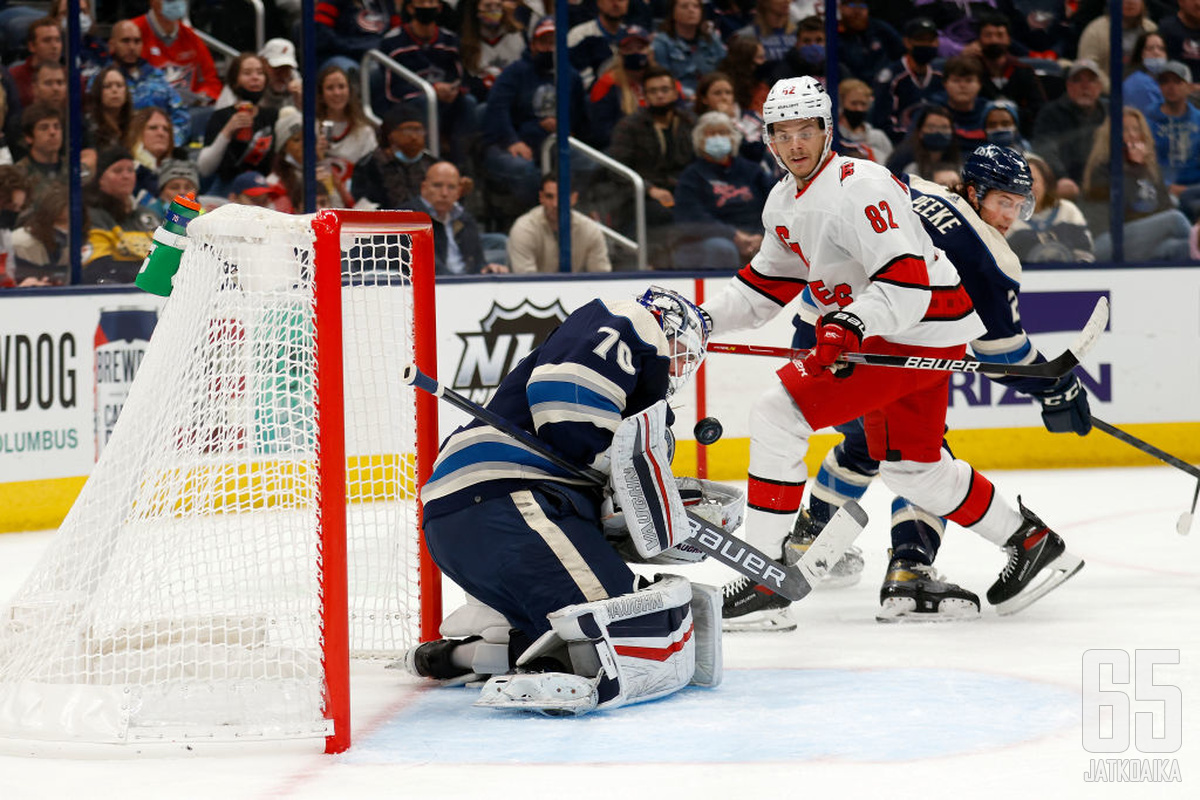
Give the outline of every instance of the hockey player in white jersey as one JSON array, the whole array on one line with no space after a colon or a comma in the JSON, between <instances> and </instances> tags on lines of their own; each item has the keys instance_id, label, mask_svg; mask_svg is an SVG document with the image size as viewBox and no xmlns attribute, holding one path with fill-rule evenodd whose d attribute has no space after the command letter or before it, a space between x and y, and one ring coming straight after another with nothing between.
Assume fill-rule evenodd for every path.
<instances>
[{"instance_id":1,"label":"hockey player in white jersey","mask_svg":"<svg viewBox=\"0 0 1200 800\"><path fill-rule=\"evenodd\" d=\"M784 541L801 504L808 474L803 459L813 431L863 416L872 456L880 460L880 475L891 490L933 513L973 530L1008 551L1009 560L989 593L989 600L1002 608L1030 587L1038 573L1073 574L1083 561L1066 553L1062 539L1024 508L1019 511L997 493L988 478L942 449L950 373L901 370L841 363L838 356L851 351L956 359L986 330L952 264L933 244L913 210L907 187L879 164L842 157L831 151L832 119L830 98L816 79L801 77L776 82L763 106L765 140L787 174L772 191L762 214L767 236L758 254L704 308L712 318L714 336L765 323L808 286L819 313L815 347L804 361L791 362L778 371L779 380L757 400L749 415L751 440L746 538L761 549L783 553ZM786 614L787 601L745 578L724 587L726 629L736 629L736 617L760 627L764 617L782 628L795 627Z\"/></svg>"},{"instance_id":2,"label":"hockey player in white jersey","mask_svg":"<svg viewBox=\"0 0 1200 800\"><path fill-rule=\"evenodd\" d=\"M975 357L983 361L1028 364L1046 361L1023 330L1018 304L1022 265L1005 240L1004 233L1016 220L1032 212L1032 177L1028 163L1018 152L989 143L969 154L962 167L962 184L952 190L907 174L899 178L909 185L913 207L935 245L950 257L988 331L970 344ZM947 580L933 568L945 529L945 521L898 497L892 502L892 527L889 565L880 591L879 621L942 621L978 618L980 603L977 594ZM808 494L809 508L798 516L789 545L802 553L837 508L850 500L860 500L880 465L870 454L861 418L837 427L844 437L826 456ZM1016 376L990 378L1039 401L1044 424L1050 432L1086 435L1091 427L1087 392L1074 374L1055 380ZM813 344L817 315L809 293L802 293L792 347L805 350ZM849 585L861 577L862 560L844 559L832 570L826 585Z\"/></svg>"}]
</instances>

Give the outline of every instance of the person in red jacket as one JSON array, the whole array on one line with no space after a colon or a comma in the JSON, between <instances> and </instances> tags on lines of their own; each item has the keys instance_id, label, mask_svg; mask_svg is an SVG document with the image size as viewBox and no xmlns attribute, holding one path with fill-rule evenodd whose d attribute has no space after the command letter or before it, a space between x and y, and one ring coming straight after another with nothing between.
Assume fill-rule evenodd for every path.
<instances>
[{"instance_id":1,"label":"person in red jacket","mask_svg":"<svg viewBox=\"0 0 1200 800\"><path fill-rule=\"evenodd\" d=\"M208 48L193 29L182 22L188 11L188 0L150 0L150 12L132 20L142 32L142 55L150 64L163 70L169 81L189 106L208 105L217 99L223 87Z\"/></svg>"}]
</instances>

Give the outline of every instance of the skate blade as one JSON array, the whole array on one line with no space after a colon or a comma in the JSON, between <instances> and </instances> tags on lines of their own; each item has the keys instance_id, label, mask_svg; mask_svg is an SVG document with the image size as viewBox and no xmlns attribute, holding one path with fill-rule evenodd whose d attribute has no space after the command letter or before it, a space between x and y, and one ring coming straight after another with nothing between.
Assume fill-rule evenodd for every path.
<instances>
[{"instance_id":1,"label":"skate blade","mask_svg":"<svg viewBox=\"0 0 1200 800\"><path fill-rule=\"evenodd\" d=\"M774 632L783 633L792 631L797 628L797 624L792 618L787 608L754 612L740 617L726 618L722 619L722 631L729 633L754 632Z\"/></svg>"},{"instance_id":2,"label":"skate blade","mask_svg":"<svg viewBox=\"0 0 1200 800\"><path fill-rule=\"evenodd\" d=\"M960 598L946 598L939 603L937 612L917 612L914 598L900 598L892 597L884 600L876 617L877 622L888 624L897 623L936 623L969 621L978 619L980 615L979 606Z\"/></svg>"},{"instance_id":3,"label":"skate blade","mask_svg":"<svg viewBox=\"0 0 1200 800\"><path fill-rule=\"evenodd\" d=\"M1064 551L1060 556L1044 568L1035 579L1044 576L1044 579L1032 584L1016 596L995 606L998 615L1010 615L1024 609L1060 585L1081 570L1085 563L1083 559Z\"/></svg>"}]
</instances>

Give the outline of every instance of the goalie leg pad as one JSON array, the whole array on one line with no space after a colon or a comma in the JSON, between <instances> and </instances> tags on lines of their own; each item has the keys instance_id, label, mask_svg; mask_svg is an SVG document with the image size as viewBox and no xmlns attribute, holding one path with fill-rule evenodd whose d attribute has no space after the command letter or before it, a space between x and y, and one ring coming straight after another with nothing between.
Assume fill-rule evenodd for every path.
<instances>
[{"instance_id":1,"label":"goalie leg pad","mask_svg":"<svg viewBox=\"0 0 1200 800\"><path fill-rule=\"evenodd\" d=\"M439 628L439 633L446 638L460 638L470 636L481 636L486 643L507 644L512 626L504 615L488 606L467 592L466 603L453 611L444 619Z\"/></svg>"},{"instance_id":2,"label":"goalie leg pad","mask_svg":"<svg viewBox=\"0 0 1200 800\"><path fill-rule=\"evenodd\" d=\"M550 714L580 714L592 710L581 700L585 680L595 694L595 708L611 708L651 700L673 693L692 682L696 669L696 645L692 611L693 589L687 578L663 575L657 582L639 591L604 600L569 606L549 615L552 632L543 636L520 657L518 664L528 664L566 643L573 673L534 673L496 677L489 681L477 705L499 708L516 708ZM704 681L719 680L719 669L708 665ZM719 599L714 626L719 632ZM707 600L710 614L714 601Z\"/></svg>"},{"instance_id":3,"label":"goalie leg pad","mask_svg":"<svg viewBox=\"0 0 1200 800\"><path fill-rule=\"evenodd\" d=\"M692 592L691 608L694 624L695 660L695 670L691 681L692 685L711 687L719 685L723 677L722 624L722 593L719 588L693 582L691 586Z\"/></svg>"},{"instance_id":4,"label":"goalie leg pad","mask_svg":"<svg viewBox=\"0 0 1200 800\"><path fill-rule=\"evenodd\" d=\"M549 616L552 628L569 645L573 669L583 674L598 665L598 707L614 707L655 699L677 691L691 681L695 671L695 649L691 584L686 578L664 575L656 583L639 591L602 601L571 606Z\"/></svg>"}]
</instances>

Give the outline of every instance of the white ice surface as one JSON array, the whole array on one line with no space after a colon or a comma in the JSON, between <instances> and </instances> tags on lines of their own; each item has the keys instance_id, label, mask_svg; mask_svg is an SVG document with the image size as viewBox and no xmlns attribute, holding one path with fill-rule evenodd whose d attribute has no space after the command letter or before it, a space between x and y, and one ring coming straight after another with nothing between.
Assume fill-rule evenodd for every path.
<instances>
[{"instance_id":1,"label":"white ice surface","mask_svg":"<svg viewBox=\"0 0 1200 800\"><path fill-rule=\"evenodd\" d=\"M1190 506L1194 480L1170 468L991 473L996 485L1012 500L1018 492L1088 563L1081 573L1027 610L1003 619L989 609L976 622L939 625L880 625L873 620L885 559L890 496L874 486L863 504L873 521L861 539L867 561L864 581L854 588L816 592L793 608L801 626L794 633L726 635L726 684L714 690L690 689L663 701L577 719L546 719L471 708L472 690L432 688L378 664L356 664L353 688L354 747L341 757L322 756L318 743L211 750L102 748L63 756L43 746L37 756L11 743L0 746L0 800L63 798L138 800L142 798L502 798L883 798L1145 798L1200 797L1200 529L1183 538L1175 533L1176 518ZM1176 753L1090 755L1082 744L1082 658L1085 650L1178 649L1181 664L1156 668L1155 681L1179 686L1183 699L1183 747ZM983 595L1002 565L1000 552L979 538L952 526L937 564L947 577ZM1083 780L1091 758L1177 758L1182 783L1088 783ZM0 535L0 600L13 593L52 533ZM724 567L705 563L687 573L694 579L719 583L731 577ZM1132 710L1162 715L1162 705L1135 700Z\"/></svg>"}]
</instances>

